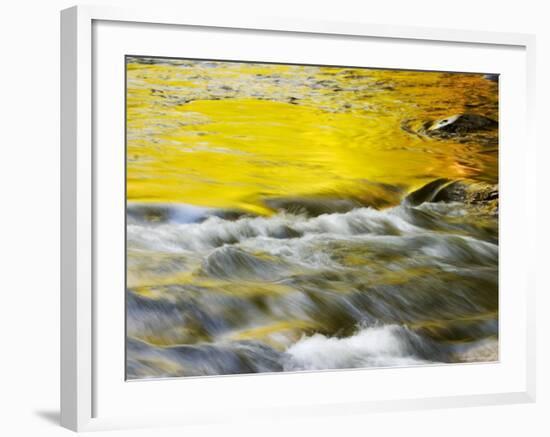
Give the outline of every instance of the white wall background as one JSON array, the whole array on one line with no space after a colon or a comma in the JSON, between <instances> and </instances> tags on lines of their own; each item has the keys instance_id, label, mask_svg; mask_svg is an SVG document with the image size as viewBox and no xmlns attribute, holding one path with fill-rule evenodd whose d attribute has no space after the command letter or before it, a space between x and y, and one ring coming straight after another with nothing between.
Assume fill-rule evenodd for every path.
<instances>
[{"instance_id":1,"label":"white wall background","mask_svg":"<svg viewBox=\"0 0 550 437\"><path fill-rule=\"evenodd\" d=\"M71 434L58 426L59 380L59 29L59 10L74 4L70 0L28 0L3 4L0 29L0 258L0 434L7 436L61 436ZM277 0L270 2L239 0L197 1L171 0L96 1L96 4L192 8L196 10L233 14L272 15L318 19L535 33L538 39L537 56L538 204L531 206L539 208L538 271L538 399L536 404L394 413L295 420L286 422L186 429L149 430L118 432L122 436L204 435L275 436L345 436L391 435L424 436L550 436L549 331L550 291L547 286L548 254L548 210L547 202L549 186L547 121L549 117L550 39L549 15L544 1L456 0L388 0L384 1L352 0Z\"/></svg>"}]
</instances>

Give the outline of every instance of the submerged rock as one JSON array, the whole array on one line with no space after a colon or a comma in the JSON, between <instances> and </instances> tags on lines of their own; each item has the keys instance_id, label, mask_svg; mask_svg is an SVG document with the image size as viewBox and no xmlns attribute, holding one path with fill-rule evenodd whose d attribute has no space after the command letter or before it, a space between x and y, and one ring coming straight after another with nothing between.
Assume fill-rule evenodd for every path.
<instances>
[{"instance_id":1,"label":"submerged rock","mask_svg":"<svg viewBox=\"0 0 550 437\"><path fill-rule=\"evenodd\" d=\"M218 209L181 204L129 204L126 210L128 222L132 224L157 223L178 223L182 224L199 223L210 217L215 216L227 220L233 221L246 216L250 216L251 214L242 210Z\"/></svg>"},{"instance_id":2,"label":"submerged rock","mask_svg":"<svg viewBox=\"0 0 550 437\"><path fill-rule=\"evenodd\" d=\"M454 202L474 203L483 203L498 200L499 195L498 190L498 186L478 183L474 184L469 184L459 181L455 181L442 188L432 200L436 202L440 201L449 202L456 201Z\"/></svg>"},{"instance_id":3,"label":"submerged rock","mask_svg":"<svg viewBox=\"0 0 550 437\"><path fill-rule=\"evenodd\" d=\"M164 377L199 376L269 372L278 372L283 370L283 354L268 346L259 342L251 341L243 341L228 343L204 343L193 345L159 346L152 345L135 338L127 337L127 344L128 357L127 364L127 379L134 379Z\"/></svg>"},{"instance_id":4,"label":"submerged rock","mask_svg":"<svg viewBox=\"0 0 550 437\"><path fill-rule=\"evenodd\" d=\"M499 360L498 339L495 337L467 343L461 349L455 353L455 362L493 362Z\"/></svg>"},{"instance_id":5,"label":"submerged rock","mask_svg":"<svg viewBox=\"0 0 550 437\"><path fill-rule=\"evenodd\" d=\"M430 182L409 194L405 199L403 203L410 206L417 206L426 202L460 202L465 204L483 206L488 208L488 212L494 213L498 213L498 200L499 196L498 185L489 184L480 182L452 181L442 178Z\"/></svg>"},{"instance_id":6,"label":"submerged rock","mask_svg":"<svg viewBox=\"0 0 550 437\"><path fill-rule=\"evenodd\" d=\"M297 215L303 214L309 217L316 217L325 214L346 213L358 208L367 207L378 209L383 209L389 207L398 205L402 198L404 187L398 186L366 180L361 180L358 184L358 190L352 194L326 194L317 194L309 197L301 196L279 197L266 198L263 202L269 208L273 210Z\"/></svg>"},{"instance_id":7,"label":"submerged rock","mask_svg":"<svg viewBox=\"0 0 550 437\"><path fill-rule=\"evenodd\" d=\"M326 198L321 198L290 197L286 198L271 198L264 201L267 206L275 210L287 212L293 214L305 214L309 216L314 217L324 214L337 213L343 213L348 212L356 208L361 207L360 203L352 199Z\"/></svg>"}]
</instances>

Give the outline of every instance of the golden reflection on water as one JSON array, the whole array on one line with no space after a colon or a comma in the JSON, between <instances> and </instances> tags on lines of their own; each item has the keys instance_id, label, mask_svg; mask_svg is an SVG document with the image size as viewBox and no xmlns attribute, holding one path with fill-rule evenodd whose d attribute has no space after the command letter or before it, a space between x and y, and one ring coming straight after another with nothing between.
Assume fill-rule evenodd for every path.
<instances>
[{"instance_id":1,"label":"golden reflection on water","mask_svg":"<svg viewBox=\"0 0 550 437\"><path fill-rule=\"evenodd\" d=\"M497 182L497 152L485 142L447 140L431 138L403 128L404 124L416 127L427 121L467 112L498 119L498 85L479 74L466 74L345 68L179 60L158 60L152 63L128 57L127 68L127 194L129 202L180 203L222 208L237 208L259 213L270 213L262 199L285 196L346 195L361 197L366 190L385 183L407 192L439 177Z\"/></svg>"}]
</instances>

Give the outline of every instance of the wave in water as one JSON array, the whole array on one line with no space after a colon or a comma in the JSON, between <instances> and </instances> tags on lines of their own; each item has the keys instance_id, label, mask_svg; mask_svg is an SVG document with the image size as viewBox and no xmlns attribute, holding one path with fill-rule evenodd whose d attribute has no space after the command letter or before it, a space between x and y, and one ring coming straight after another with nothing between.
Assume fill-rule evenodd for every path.
<instances>
[{"instance_id":1,"label":"wave in water","mask_svg":"<svg viewBox=\"0 0 550 437\"><path fill-rule=\"evenodd\" d=\"M353 336L341 338L317 334L307 337L303 337L283 352L257 341L222 342L160 347L147 344L131 338L128 343L129 352L128 373L133 378L215 375L270 372L293 371L306 371L378 367L394 367L411 366L449 362L449 356L460 356L461 362L490 361L495 359L499 342L493 339L488 339L463 345L448 346L446 351L438 350L434 342L415 333L405 327L396 325L383 325L383 326L361 327Z\"/></svg>"},{"instance_id":2,"label":"wave in water","mask_svg":"<svg viewBox=\"0 0 550 437\"><path fill-rule=\"evenodd\" d=\"M498 320L498 224L496 218L475 206L457 202L429 203L415 205L405 204L383 210L360 208L315 216L280 212L270 217L214 216L199 217L198 211L190 208L184 220L136 220L128 223L128 377L133 378L331 369L340 368L397 366L444 362L490 361L497 358Z\"/></svg>"},{"instance_id":3,"label":"wave in water","mask_svg":"<svg viewBox=\"0 0 550 437\"><path fill-rule=\"evenodd\" d=\"M342 338L328 337L321 334L316 334L301 339L286 351L289 357L284 370L314 370L371 367L398 366L414 365L430 363L431 362L420 357L416 349L422 349L422 339L402 326L394 325L387 325L378 327L362 328L353 336Z\"/></svg>"},{"instance_id":4,"label":"wave in water","mask_svg":"<svg viewBox=\"0 0 550 437\"><path fill-rule=\"evenodd\" d=\"M346 213L325 214L312 218L306 216L281 213L268 217L246 217L233 221L214 216L208 218L200 223L172 223L156 225L146 224L128 224L128 241L133 247L166 252L191 251L203 251L229 244L234 244L256 238L265 237L277 239L289 239L307 236L323 235L344 236L355 236L364 234L389 236L394 235L408 235L421 234L432 231L449 231L461 235L467 235L490 241L496 241L496 230L474 224L477 216L465 217L467 211L445 205L445 207L433 208L426 206L422 208L411 208L404 205L380 211L369 208L359 208ZM449 216L447 212L453 208L453 215ZM461 223L456 223L455 217L461 218Z\"/></svg>"}]
</instances>

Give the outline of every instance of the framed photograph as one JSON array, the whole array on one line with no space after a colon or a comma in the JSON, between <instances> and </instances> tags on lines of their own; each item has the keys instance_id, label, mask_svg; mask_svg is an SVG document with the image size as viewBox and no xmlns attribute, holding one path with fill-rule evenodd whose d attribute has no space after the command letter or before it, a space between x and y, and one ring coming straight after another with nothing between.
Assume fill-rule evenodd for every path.
<instances>
[{"instance_id":1,"label":"framed photograph","mask_svg":"<svg viewBox=\"0 0 550 437\"><path fill-rule=\"evenodd\" d=\"M62 322L62 425L74 430L197 424L310 415L527 402L534 401L534 329L532 251L536 220L530 208L535 186L532 128L534 37L526 35L344 23L189 15L185 12L142 11L78 6L62 11Z\"/></svg>"}]
</instances>

